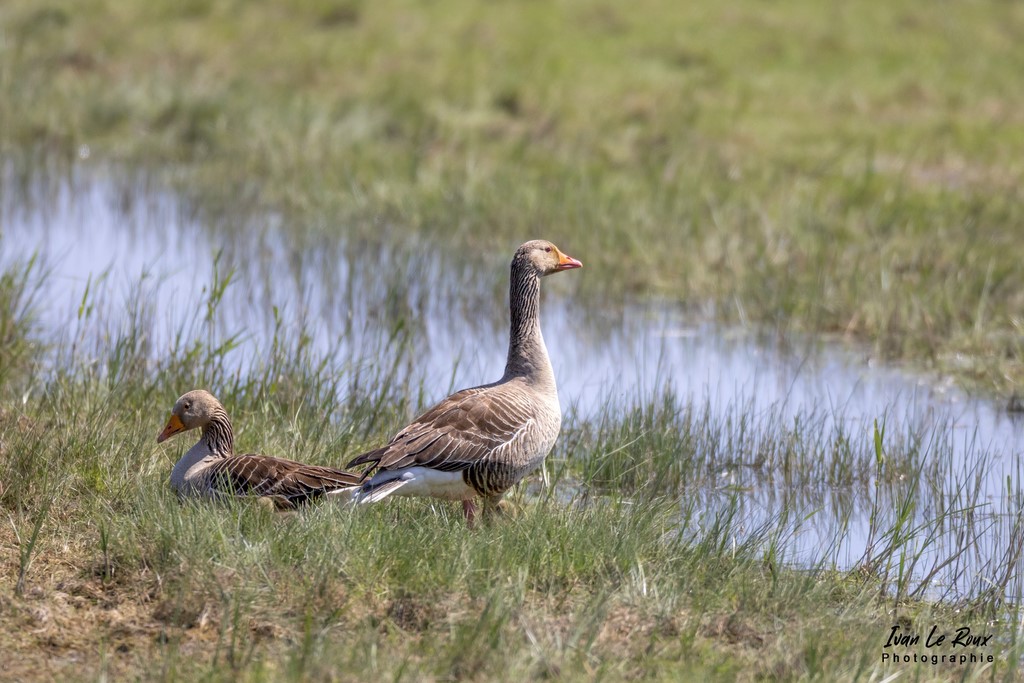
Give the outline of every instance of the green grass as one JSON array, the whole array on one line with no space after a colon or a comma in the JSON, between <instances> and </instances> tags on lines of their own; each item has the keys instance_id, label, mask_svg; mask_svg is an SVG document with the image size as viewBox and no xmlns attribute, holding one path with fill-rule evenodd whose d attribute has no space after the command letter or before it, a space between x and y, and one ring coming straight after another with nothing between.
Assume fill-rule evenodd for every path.
<instances>
[{"instance_id":1,"label":"green grass","mask_svg":"<svg viewBox=\"0 0 1024 683\"><path fill-rule=\"evenodd\" d=\"M1012 86L1023 67L1024 8L995 0L951 3L940 11L908 0L839 7L808 1L685 4L648 0L624 8L612 3L416 3L309 0L301 3L237 2L40 3L17 0L0 8L1 150L16 168L39 167L80 155L158 169L207 209L230 211L241 203L274 208L313 230L401 243L413 233L465 254L489 250L495 237L513 243L535 234L552 238L603 275L586 281L584 293L607 298L641 293L677 300L730 321L840 335L867 342L886 358L908 359L1006 395L1018 390L1022 377L1020 240L1024 94Z\"/></svg>"},{"instance_id":2,"label":"green grass","mask_svg":"<svg viewBox=\"0 0 1024 683\"><path fill-rule=\"evenodd\" d=\"M297 235L349 239L356 255L427 243L454 262L495 262L494 245L547 236L587 264L580 300L619 302L657 296L731 323L864 341L883 357L908 360L998 393L1018 392L1022 378L1022 134L1024 6L991 0L928 6L906 0L834 5L804 1L716 3L468 2L45 2L10 0L0 4L0 193L16 199L57 178L109 163L172 188L211 224L246 237L232 216L270 212ZM661 391L568 422L548 465L554 487L516 500L518 515L469 532L454 506L402 500L357 511L324 505L284 518L253 505L179 505L165 482L188 437L157 446L154 439L175 397L191 387L211 387L234 417L240 448L336 465L390 433L439 392L415 382L415 322L396 304L384 360L317 352L304 335L280 326L269 347L237 361L234 337L214 331L220 294L233 283L222 269L191 322L154 348L155 300L141 287L122 329L109 329L103 280L90 284L68 338L57 338L35 322L45 265L20 262L0 272L0 652L14 652L1 676L14 679L533 680L881 680L898 670L917 680L1019 680L1018 608L1005 597L1020 594L1021 489L1012 477L996 504L981 481L990 459L952 463L945 433L865 435L825 428L819 414L784 423L734 405L724 416ZM881 665L882 645L895 622L905 630L972 628L993 634L994 667ZM854 572L839 571L828 546L811 558L789 558L786 543L808 511L870 508L874 545ZM786 493L780 514L750 529L739 507L742 492L718 491L720 506L703 497L723 468L737 472L737 488L767 483ZM925 576L967 553L989 554L966 599L932 602ZM990 513L1006 522L992 546L979 543ZM935 534L952 529L964 543L948 549Z\"/></svg>"},{"instance_id":3,"label":"green grass","mask_svg":"<svg viewBox=\"0 0 1024 683\"><path fill-rule=\"evenodd\" d=\"M952 525L972 537L988 523L983 500L934 439L878 433L877 442L799 420L792 426L754 419L740 407L724 417L663 392L568 424L548 466L553 488L515 497L512 516L475 530L466 529L458 505L400 500L356 510L325 503L288 517L253 504L179 504L165 482L172 462L192 442L189 435L158 446L154 440L169 407L183 387L210 385L224 400L239 430L239 449L340 463L403 423L426 397L418 384L331 354L318 355L281 329L268 350L238 364L225 360L225 343L232 331L208 335L204 320L217 317L220 287L214 282L209 299L164 354L141 341L152 322L138 315L111 337L101 323L114 307L87 306L95 323L77 337L53 345L31 344L30 307L11 321L23 336L8 342L34 349L23 364L57 371L0 383L0 503L8 520L0 532L6 558L0 576L0 650L19 653L5 674L17 679L127 677L176 679L633 680L879 679L899 669L925 680L1017 679L1016 607L1004 599L1018 590L1013 557L995 556L980 571L1000 583L977 582L966 597L949 602L923 601L924 549L939 547L941 561L976 548L943 548L929 535ZM875 500L878 522L873 553L853 572L838 571L827 548L812 558L789 558L787 543L825 477L826 488ZM970 627L994 635L995 668L881 664L882 647L894 622L906 631ZM796 496L777 515L751 528L735 498L716 509L694 491L714 484L715 472L730 467L777 479ZM2 281L11 301L30 284L15 271ZM928 523L916 528L913 511L920 506L935 508ZM1010 491L1006 511L1020 518L1020 493ZM410 345L397 344L395 365L416 352ZM1003 576L991 571L1001 561L1010 569ZM1020 545L1003 538L1006 553Z\"/></svg>"}]
</instances>

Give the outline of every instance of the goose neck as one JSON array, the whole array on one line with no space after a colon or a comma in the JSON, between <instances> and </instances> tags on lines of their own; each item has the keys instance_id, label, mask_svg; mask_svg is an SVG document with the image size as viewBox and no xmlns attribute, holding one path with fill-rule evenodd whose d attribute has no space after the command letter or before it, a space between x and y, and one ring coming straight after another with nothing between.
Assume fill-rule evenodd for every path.
<instances>
[{"instance_id":1,"label":"goose neck","mask_svg":"<svg viewBox=\"0 0 1024 683\"><path fill-rule=\"evenodd\" d=\"M531 266L513 261L511 272L510 297L510 316L511 320L509 349L505 373L505 377L520 376L536 379L545 379L554 377L541 331L539 315L540 293L540 278Z\"/></svg>"},{"instance_id":2,"label":"goose neck","mask_svg":"<svg viewBox=\"0 0 1024 683\"><path fill-rule=\"evenodd\" d=\"M201 441L206 447L211 455L218 455L226 457L232 455L234 451L233 442L233 429L227 414L222 408L218 407L213 413L210 420L202 429Z\"/></svg>"}]
</instances>

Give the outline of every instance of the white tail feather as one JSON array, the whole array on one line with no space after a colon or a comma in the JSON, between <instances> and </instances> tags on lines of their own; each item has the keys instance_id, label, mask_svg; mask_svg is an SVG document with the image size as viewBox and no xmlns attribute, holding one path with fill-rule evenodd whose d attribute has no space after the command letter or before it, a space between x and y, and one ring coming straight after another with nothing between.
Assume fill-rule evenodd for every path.
<instances>
[{"instance_id":1,"label":"white tail feather","mask_svg":"<svg viewBox=\"0 0 1024 683\"><path fill-rule=\"evenodd\" d=\"M350 487L346 488L336 489L325 493L325 497L333 501L343 503L347 503L357 501L359 497L359 487Z\"/></svg>"},{"instance_id":2,"label":"white tail feather","mask_svg":"<svg viewBox=\"0 0 1024 683\"><path fill-rule=\"evenodd\" d=\"M357 502L365 504L377 502L387 497L407 483L408 479L393 479L367 492L360 491L354 498Z\"/></svg>"}]
</instances>

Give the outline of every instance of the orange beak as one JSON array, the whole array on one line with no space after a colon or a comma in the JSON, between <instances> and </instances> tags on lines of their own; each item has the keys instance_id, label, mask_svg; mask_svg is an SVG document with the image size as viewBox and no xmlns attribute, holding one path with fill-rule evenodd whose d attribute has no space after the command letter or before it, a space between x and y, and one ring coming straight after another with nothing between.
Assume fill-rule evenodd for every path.
<instances>
[{"instance_id":1,"label":"orange beak","mask_svg":"<svg viewBox=\"0 0 1024 683\"><path fill-rule=\"evenodd\" d=\"M555 271L560 271L577 268L581 268L583 266L582 262L563 253L555 247L559 259L558 264L555 268Z\"/></svg>"},{"instance_id":2,"label":"orange beak","mask_svg":"<svg viewBox=\"0 0 1024 683\"><path fill-rule=\"evenodd\" d=\"M181 420L176 414L172 414L165 428L157 437L157 443L161 443L173 435L186 430L184 425Z\"/></svg>"}]
</instances>

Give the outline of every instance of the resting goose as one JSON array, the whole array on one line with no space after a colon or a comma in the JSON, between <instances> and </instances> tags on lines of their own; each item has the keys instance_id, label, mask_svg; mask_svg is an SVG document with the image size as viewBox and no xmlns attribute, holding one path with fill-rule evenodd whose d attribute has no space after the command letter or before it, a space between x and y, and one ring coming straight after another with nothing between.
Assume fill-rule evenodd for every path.
<instances>
[{"instance_id":1,"label":"resting goose","mask_svg":"<svg viewBox=\"0 0 1024 683\"><path fill-rule=\"evenodd\" d=\"M540 278L559 271L583 267L581 262L562 253L554 244L539 239L522 244L512 258L510 296L511 330L505 373L498 382L458 391L421 415L384 446L354 458L347 467L370 463L366 480L356 498L361 502L376 502L390 495L423 496L462 501L467 523L472 524L476 513L475 498L483 498L485 514L494 511L505 492L540 465L554 444L560 429L561 417L554 375L541 332L539 316Z\"/></svg>"},{"instance_id":2,"label":"resting goose","mask_svg":"<svg viewBox=\"0 0 1024 683\"><path fill-rule=\"evenodd\" d=\"M181 498L194 497L217 498L227 496L252 496L269 499L277 509L292 509L315 498L353 492L361 480L360 476L341 470L304 464L290 460L255 454L234 455L233 429L228 416L220 402L206 390L194 390L183 395L176 401L166 427L157 437L158 444L178 433L197 428L203 429L200 439L175 465L171 474L171 485Z\"/></svg>"}]
</instances>

